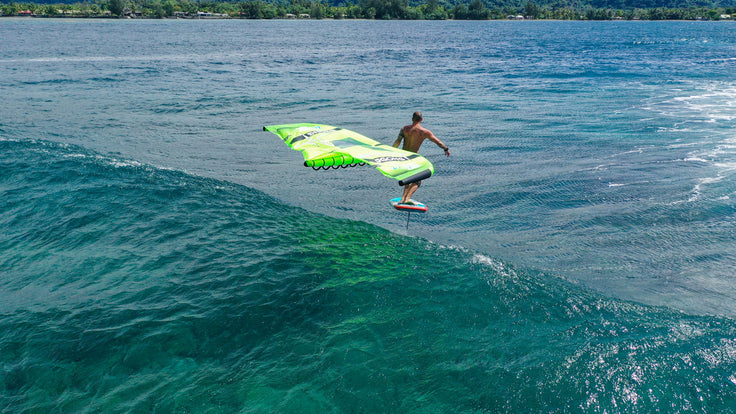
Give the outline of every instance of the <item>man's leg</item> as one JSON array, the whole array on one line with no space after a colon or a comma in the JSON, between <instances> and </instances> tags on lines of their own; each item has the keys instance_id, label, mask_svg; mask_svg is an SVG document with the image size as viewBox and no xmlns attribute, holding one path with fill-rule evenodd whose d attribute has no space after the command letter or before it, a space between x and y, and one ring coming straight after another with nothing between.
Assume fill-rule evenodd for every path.
<instances>
[{"instance_id":1,"label":"man's leg","mask_svg":"<svg viewBox=\"0 0 736 414\"><path fill-rule=\"evenodd\" d=\"M421 181L417 182L408 184L404 186L404 189L402 197L400 203L404 203L408 202L419 187L421 183Z\"/></svg>"}]
</instances>

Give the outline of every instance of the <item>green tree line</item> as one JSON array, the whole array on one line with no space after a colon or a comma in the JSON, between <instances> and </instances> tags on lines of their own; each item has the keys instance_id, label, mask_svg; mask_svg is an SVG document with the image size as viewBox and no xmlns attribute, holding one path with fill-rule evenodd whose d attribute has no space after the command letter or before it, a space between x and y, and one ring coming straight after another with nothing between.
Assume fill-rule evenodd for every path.
<instances>
[{"instance_id":1,"label":"green tree line","mask_svg":"<svg viewBox=\"0 0 736 414\"><path fill-rule=\"evenodd\" d=\"M98 0L93 2L47 4L37 3L9 3L0 5L0 13L4 16L30 15L46 17L130 17L161 18L178 17L189 18L215 15L219 17L254 19L299 18L326 19L443 20L447 19L464 20L480 20L513 18L571 20L631 20L635 19L650 20L693 20L698 19L719 20L736 15L736 7L703 7L694 6L671 8L666 7L632 8L593 7L589 4L571 5L569 1L540 4L530 1L522 5L498 3L489 4L482 0L472 0L468 3L451 3L445 0L427 0L423 2L410 4L407 0L359 0L355 3L336 5L316 0L291 0L287 2L277 3L260 0L225 1L191 0Z\"/></svg>"}]
</instances>

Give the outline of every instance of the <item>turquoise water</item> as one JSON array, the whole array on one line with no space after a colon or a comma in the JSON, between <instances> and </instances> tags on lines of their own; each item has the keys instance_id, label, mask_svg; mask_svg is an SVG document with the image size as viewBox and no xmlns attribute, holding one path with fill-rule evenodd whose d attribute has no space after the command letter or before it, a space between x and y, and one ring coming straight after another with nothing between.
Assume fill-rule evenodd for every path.
<instances>
[{"instance_id":1,"label":"turquoise water","mask_svg":"<svg viewBox=\"0 0 736 414\"><path fill-rule=\"evenodd\" d=\"M736 292L734 288L734 126L736 26L729 23L645 22L98 21L4 19L0 21L0 195L0 410L22 412L733 412L736 405ZM342 125L388 143L416 109L423 110L426 124L452 148L449 160L428 143L421 151L435 163L437 173L416 194L431 210L404 229L405 218L387 205L400 189L369 168L319 172L301 167L300 155L260 128L265 124L306 121Z\"/></svg>"}]
</instances>

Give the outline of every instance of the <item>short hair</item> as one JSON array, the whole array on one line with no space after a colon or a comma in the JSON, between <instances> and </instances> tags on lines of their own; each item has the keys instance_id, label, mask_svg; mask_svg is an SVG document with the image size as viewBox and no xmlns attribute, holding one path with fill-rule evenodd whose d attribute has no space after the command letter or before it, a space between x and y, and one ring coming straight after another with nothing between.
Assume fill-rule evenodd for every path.
<instances>
[{"instance_id":1,"label":"short hair","mask_svg":"<svg viewBox=\"0 0 736 414\"><path fill-rule=\"evenodd\" d=\"M413 113L412 120L414 122L422 121L423 120L421 112L417 111Z\"/></svg>"}]
</instances>

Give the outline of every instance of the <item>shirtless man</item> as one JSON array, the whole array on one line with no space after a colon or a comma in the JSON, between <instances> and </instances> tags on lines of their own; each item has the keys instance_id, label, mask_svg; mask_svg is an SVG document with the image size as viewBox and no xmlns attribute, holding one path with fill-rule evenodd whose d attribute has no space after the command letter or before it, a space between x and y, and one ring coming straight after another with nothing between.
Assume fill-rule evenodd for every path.
<instances>
[{"instance_id":1,"label":"shirtless man","mask_svg":"<svg viewBox=\"0 0 736 414\"><path fill-rule=\"evenodd\" d=\"M422 118L421 112L417 111L412 115L412 125L403 126L393 146L397 148L402 141L404 141L402 149L417 153L424 140L428 139L436 144L444 150L446 156L450 156L449 148L429 130L421 126ZM404 186L403 194L399 204L404 204L409 203L412 196L421 184L421 180L417 182L408 184Z\"/></svg>"}]
</instances>

